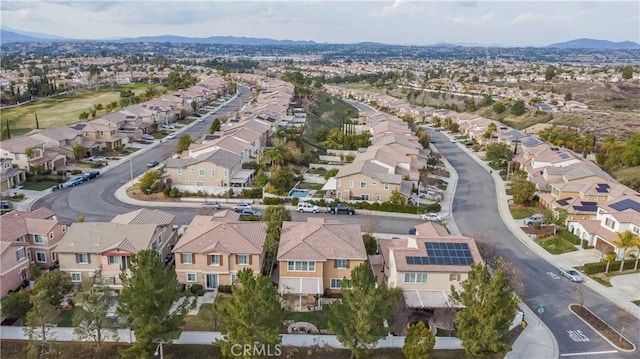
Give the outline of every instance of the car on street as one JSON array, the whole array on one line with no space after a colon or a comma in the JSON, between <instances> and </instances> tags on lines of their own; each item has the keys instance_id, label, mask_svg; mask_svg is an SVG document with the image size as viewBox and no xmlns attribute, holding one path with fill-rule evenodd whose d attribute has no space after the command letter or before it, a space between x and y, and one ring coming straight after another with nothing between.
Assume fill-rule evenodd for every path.
<instances>
[{"instance_id":1,"label":"car on street","mask_svg":"<svg viewBox=\"0 0 640 359\"><path fill-rule=\"evenodd\" d=\"M255 209L244 209L244 210L239 211L241 219L243 217L261 216L262 214L261 212Z\"/></svg>"},{"instance_id":2,"label":"car on street","mask_svg":"<svg viewBox=\"0 0 640 359\"><path fill-rule=\"evenodd\" d=\"M584 282L584 277L577 271L573 269L560 269L560 275L567 278L573 282L579 283Z\"/></svg>"},{"instance_id":3,"label":"car on street","mask_svg":"<svg viewBox=\"0 0 640 359\"><path fill-rule=\"evenodd\" d=\"M527 218L523 219L524 224L531 226L537 223L543 223L544 219L544 218L542 214L535 214Z\"/></svg>"},{"instance_id":4,"label":"car on street","mask_svg":"<svg viewBox=\"0 0 640 359\"><path fill-rule=\"evenodd\" d=\"M204 122L204 119L202 118L200 118L196 121L199 122Z\"/></svg>"},{"instance_id":5,"label":"car on street","mask_svg":"<svg viewBox=\"0 0 640 359\"><path fill-rule=\"evenodd\" d=\"M343 214L354 215L355 213L355 209L343 203L338 203L336 206L332 207L331 206L327 207L327 213L336 214Z\"/></svg>"},{"instance_id":6,"label":"car on street","mask_svg":"<svg viewBox=\"0 0 640 359\"><path fill-rule=\"evenodd\" d=\"M74 187L81 184L85 181L85 178L82 176L75 176L67 181L64 186L67 187Z\"/></svg>"},{"instance_id":7,"label":"car on street","mask_svg":"<svg viewBox=\"0 0 640 359\"><path fill-rule=\"evenodd\" d=\"M459 141L457 139L452 137L451 139L450 137L450 142L452 143L456 143Z\"/></svg>"},{"instance_id":8,"label":"car on street","mask_svg":"<svg viewBox=\"0 0 640 359\"><path fill-rule=\"evenodd\" d=\"M174 139L176 138L176 134L174 133L169 134L166 138L169 139Z\"/></svg>"},{"instance_id":9,"label":"car on street","mask_svg":"<svg viewBox=\"0 0 640 359\"><path fill-rule=\"evenodd\" d=\"M430 221L441 222L442 220L441 216L435 213L424 213L421 215L421 219L423 220Z\"/></svg>"},{"instance_id":10,"label":"car on street","mask_svg":"<svg viewBox=\"0 0 640 359\"><path fill-rule=\"evenodd\" d=\"M141 140L142 139L146 141L155 141L155 138L152 136L148 134L144 134L141 136Z\"/></svg>"},{"instance_id":11,"label":"car on street","mask_svg":"<svg viewBox=\"0 0 640 359\"><path fill-rule=\"evenodd\" d=\"M220 203L216 201L212 201L214 202L208 202L201 204L200 208L205 209L212 209L217 210L222 208L222 207Z\"/></svg>"},{"instance_id":12,"label":"car on street","mask_svg":"<svg viewBox=\"0 0 640 359\"><path fill-rule=\"evenodd\" d=\"M106 157L100 156L92 156L94 157L89 157L87 160L91 162L102 162L107 161Z\"/></svg>"},{"instance_id":13,"label":"car on street","mask_svg":"<svg viewBox=\"0 0 640 359\"><path fill-rule=\"evenodd\" d=\"M244 210L251 210L254 208L248 203L242 202L232 207L233 210L239 213L243 211Z\"/></svg>"},{"instance_id":14,"label":"car on street","mask_svg":"<svg viewBox=\"0 0 640 359\"><path fill-rule=\"evenodd\" d=\"M90 180L94 178L96 178L100 176L100 172L98 171L91 171L89 172L85 172L83 175L83 176L85 180Z\"/></svg>"},{"instance_id":15,"label":"car on street","mask_svg":"<svg viewBox=\"0 0 640 359\"><path fill-rule=\"evenodd\" d=\"M160 164L159 163L158 161L149 161L146 166L150 168L152 168Z\"/></svg>"},{"instance_id":16,"label":"car on street","mask_svg":"<svg viewBox=\"0 0 640 359\"><path fill-rule=\"evenodd\" d=\"M319 207L316 205L315 205L308 203L299 203L296 208L297 211L303 213L301 212L312 213L318 213L319 211Z\"/></svg>"}]
</instances>

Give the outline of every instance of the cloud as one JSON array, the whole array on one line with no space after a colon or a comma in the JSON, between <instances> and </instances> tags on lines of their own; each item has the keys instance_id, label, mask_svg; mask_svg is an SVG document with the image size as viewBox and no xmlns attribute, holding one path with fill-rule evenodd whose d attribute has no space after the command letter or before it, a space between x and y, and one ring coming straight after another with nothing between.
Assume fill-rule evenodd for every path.
<instances>
[{"instance_id":1,"label":"cloud","mask_svg":"<svg viewBox=\"0 0 640 359\"><path fill-rule=\"evenodd\" d=\"M482 25L487 23L494 18L494 13L488 13L477 17L471 16L458 16L449 18L452 22L456 24L467 25L471 25L475 26Z\"/></svg>"},{"instance_id":2,"label":"cloud","mask_svg":"<svg viewBox=\"0 0 640 359\"><path fill-rule=\"evenodd\" d=\"M509 24L514 25L522 24L527 23L536 22L542 19L543 17L542 15L534 13L530 13L528 12L526 13L520 14L518 15L510 21L509 20Z\"/></svg>"},{"instance_id":3,"label":"cloud","mask_svg":"<svg viewBox=\"0 0 640 359\"><path fill-rule=\"evenodd\" d=\"M31 9L37 7L37 2L31 1L0 1L0 10L5 11L15 11L27 9Z\"/></svg>"},{"instance_id":4,"label":"cloud","mask_svg":"<svg viewBox=\"0 0 640 359\"><path fill-rule=\"evenodd\" d=\"M389 17L398 15L403 14L413 14L422 13L425 7L421 4L417 5L417 2L409 2L405 0L395 0L389 5L383 6L382 8L374 10L369 12L369 17ZM377 4L380 2L375 2L373 3Z\"/></svg>"}]
</instances>

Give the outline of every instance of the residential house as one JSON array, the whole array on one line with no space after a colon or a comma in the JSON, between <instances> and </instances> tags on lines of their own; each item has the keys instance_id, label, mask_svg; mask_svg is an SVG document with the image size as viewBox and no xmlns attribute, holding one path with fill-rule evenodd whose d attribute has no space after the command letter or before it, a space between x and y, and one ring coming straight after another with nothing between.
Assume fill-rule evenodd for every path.
<instances>
[{"instance_id":1,"label":"residential house","mask_svg":"<svg viewBox=\"0 0 640 359\"><path fill-rule=\"evenodd\" d=\"M129 106L126 107L125 110L137 116L141 119L143 125L141 127L145 129L146 133L154 132L161 124L167 124L174 121L171 115L171 110L168 106L164 106L157 104L155 104L150 101Z\"/></svg>"},{"instance_id":2,"label":"residential house","mask_svg":"<svg viewBox=\"0 0 640 359\"><path fill-rule=\"evenodd\" d=\"M388 200L394 191L401 191L401 185L403 181L402 175L395 173L395 169L390 169L372 160L358 161L342 166L336 176L336 195L339 200L351 200L356 199L370 201L379 201L383 202Z\"/></svg>"},{"instance_id":3,"label":"residential house","mask_svg":"<svg viewBox=\"0 0 640 359\"><path fill-rule=\"evenodd\" d=\"M597 210L599 204L610 202L627 195L637 194L638 193L625 186L616 182L610 182L594 183L577 181L579 182L562 182L550 184L551 191L548 193L539 193L540 201L546 208L555 209L563 209L567 210L568 216L567 221L591 220L596 218Z\"/></svg>"},{"instance_id":4,"label":"residential house","mask_svg":"<svg viewBox=\"0 0 640 359\"><path fill-rule=\"evenodd\" d=\"M151 127L151 123L144 122L141 116L138 115L126 110L120 110L105 115L95 120L91 121L91 123L103 125L111 128L115 128L118 133L125 135L129 138L130 141L137 140L145 133L150 133L149 128Z\"/></svg>"},{"instance_id":5,"label":"residential house","mask_svg":"<svg viewBox=\"0 0 640 359\"><path fill-rule=\"evenodd\" d=\"M97 143L101 149L109 148L110 149L121 147L129 142L127 136L118 132L117 128L108 126L99 122L92 121L85 124L77 124L73 127L81 130L83 135L83 142L89 141Z\"/></svg>"},{"instance_id":6,"label":"residential house","mask_svg":"<svg viewBox=\"0 0 640 359\"><path fill-rule=\"evenodd\" d=\"M55 251L67 229L66 225L57 221L52 211L45 208L39 208L30 212L24 212L14 211L0 216L0 233L1 251L0 272L1 282L0 297L4 297L9 290L16 290L28 277L28 267L32 262L44 268L51 268L55 266L57 259Z\"/></svg>"},{"instance_id":7,"label":"residential house","mask_svg":"<svg viewBox=\"0 0 640 359\"><path fill-rule=\"evenodd\" d=\"M141 250L155 249L163 260L169 251L170 243L175 240L175 231L172 225L166 224L170 215L161 211L139 212L139 211L115 217L115 221L128 223L98 222L85 222L72 224L56 250L61 270L69 273L74 283L80 283L83 279L93 275L99 274L106 279L108 284L116 289L121 288L120 273L130 267L130 256Z\"/></svg>"},{"instance_id":8,"label":"residential house","mask_svg":"<svg viewBox=\"0 0 640 359\"><path fill-rule=\"evenodd\" d=\"M408 235L407 239L385 239L379 240L380 250L382 258L382 272L384 280L391 288L399 288L403 289L407 306L422 308L453 307L460 306L453 302L450 296L451 285L460 290L462 281L466 280L473 264L484 263L473 238L449 235L443 227L432 222L416 225L416 234Z\"/></svg>"},{"instance_id":9,"label":"residential house","mask_svg":"<svg viewBox=\"0 0 640 359\"><path fill-rule=\"evenodd\" d=\"M154 224L156 227L156 232L160 233L161 237L159 241L152 243L152 249L156 250L162 258L166 258L171 252L171 248L176 244L177 236L175 221L175 217L173 214L160 210L152 210L144 208L141 209L115 216L111 221L111 223L127 224Z\"/></svg>"},{"instance_id":10,"label":"residential house","mask_svg":"<svg viewBox=\"0 0 640 359\"><path fill-rule=\"evenodd\" d=\"M83 141L82 132L71 127L65 126L59 126L41 130L34 130L29 133L28 136L39 141L42 141L44 149L48 149L66 156L68 159L75 159L74 146L81 145L87 150L82 156L93 156L100 150L100 146L96 143L92 141Z\"/></svg>"},{"instance_id":11,"label":"residential house","mask_svg":"<svg viewBox=\"0 0 640 359\"><path fill-rule=\"evenodd\" d=\"M6 191L11 188L15 188L26 181L26 172L22 169L13 166L13 160L10 158L0 158L0 192Z\"/></svg>"},{"instance_id":12,"label":"residential house","mask_svg":"<svg viewBox=\"0 0 640 359\"><path fill-rule=\"evenodd\" d=\"M264 244L266 237L266 222L245 222L239 221L239 214L229 211L219 211L213 216L196 215L173 249L176 259L176 273L180 282L189 285L200 284L207 290L212 290L221 285L229 285L236 282L238 271L248 268L258 275L261 271L264 257Z\"/></svg>"},{"instance_id":13,"label":"residential house","mask_svg":"<svg viewBox=\"0 0 640 359\"><path fill-rule=\"evenodd\" d=\"M336 220L313 217L309 217L306 222L283 222L277 256L279 275L279 293L294 295L298 300L298 307L319 305L318 298L324 293L340 293L342 281L351 279L351 270L367 260L360 224L350 223L342 223Z\"/></svg>"},{"instance_id":14,"label":"residential house","mask_svg":"<svg viewBox=\"0 0 640 359\"><path fill-rule=\"evenodd\" d=\"M41 165L44 170L52 170L64 168L66 165L66 157L56 152L48 151L44 148L44 142L27 136L20 136L5 140L0 142L0 157L11 159L19 168L23 169L30 170L31 166L37 165ZM29 158L26 153L30 150L33 150L33 155Z\"/></svg>"}]
</instances>

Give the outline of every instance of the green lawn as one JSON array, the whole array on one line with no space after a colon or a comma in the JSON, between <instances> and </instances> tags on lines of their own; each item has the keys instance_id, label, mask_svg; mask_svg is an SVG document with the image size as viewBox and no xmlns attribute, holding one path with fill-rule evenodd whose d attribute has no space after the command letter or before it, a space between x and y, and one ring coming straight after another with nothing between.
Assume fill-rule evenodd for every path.
<instances>
[{"instance_id":1,"label":"green lawn","mask_svg":"<svg viewBox=\"0 0 640 359\"><path fill-rule=\"evenodd\" d=\"M534 214L534 209L530 208L510 208L510 210L511 214L514 219L522 219L527 218Z\"/></svg>"},{"instance_id":2,"label":"green lawn","mask_svg":"<svg viewBox=\"0 0 640 359\"><path fill-rule=\"evenodd\" d=\"M55 318L54 323L59 327L72 327L72 321L73 315L76 309L66 309L61 311L57 317Z\"/></svg>"},{"instance_id":3,"label":"green lawn","mask_svg":"<svg viewBox=\"0 0 640 359\"><path fill-rule=\"evenodd\" d=\"M304 189L315 190L319 190L322 188L323 184L313 183L301 182L298 186L298 188Z\"/></svg>"},{"instance_id":4,"label":"green lawn","mask_svg":"<svg viewBox=\"0 0 640 359\"><path fill-rule=\"evenodd\" d=\"M560 254L575 251L578 249L569 241L559 236L555 236L547 239L537 240L536 243L537 243L551 254Z\"/></svg>"},{"instance_id":5,"label":"green lawn","mask_svg":"<svg viewBox=\"0 0 640 359\"><path fill-rule=\"evenodd\" d=\"M182 330L189 331L221 331L221 326L220 319L215 310L214 305L216 304L202 304L197 315L193 316L187 315L185 318L185 323ZM229 297L218 296L215 300L218 303L223 303L229 301ZM213 319L217 317L217 322Z\"/></svg>"},{"instance_id":6,"label":"green lawn","mask_svg":"<svg viewBox=\"0 0 640 359\"><path fill-rule=\"evenodd\" d=\"M59 183L49 182L26 182L22 184L22 189L28 190L41 191L46 190L52 187L53 186L58 184Z\"/></svg>"},{"instance_id":7,"label":"green lawn","mask_svg":"<svg viewBox=\"0 0 640 359\"><path fill-rule=\"evenodd\" d=\"M328 327L327 321L328 321L326 308L318 311L302 311L298 312L294 311L290 311L286 313L285 318L287 320L293 320L297 322L307 322L315 325L319 329L327 329Z\"/></svg>"}]
</instances>

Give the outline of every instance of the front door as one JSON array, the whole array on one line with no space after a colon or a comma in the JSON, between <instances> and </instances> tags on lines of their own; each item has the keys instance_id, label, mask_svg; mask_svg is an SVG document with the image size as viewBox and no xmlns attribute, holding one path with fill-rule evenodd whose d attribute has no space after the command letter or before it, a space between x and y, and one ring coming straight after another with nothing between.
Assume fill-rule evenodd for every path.
<instances>
[{"instance_id":1,"label":"front door","mask_svg":"<svg viewBox=\"0 0 640 359\"><path fill-rule=\"evenodd\" d=\"M214 289L218 287L218 274L208 274L205 276L206 280L206 284L205 288L208 289Z\"/></svg>"}]
</instances>

